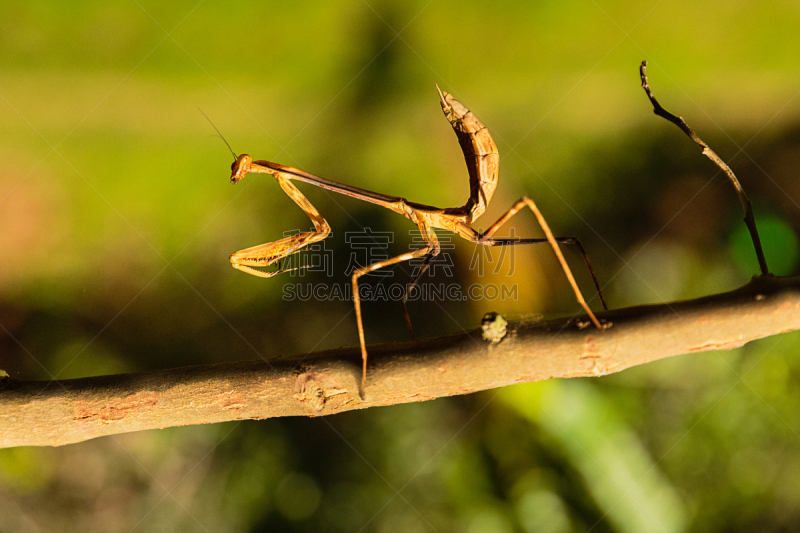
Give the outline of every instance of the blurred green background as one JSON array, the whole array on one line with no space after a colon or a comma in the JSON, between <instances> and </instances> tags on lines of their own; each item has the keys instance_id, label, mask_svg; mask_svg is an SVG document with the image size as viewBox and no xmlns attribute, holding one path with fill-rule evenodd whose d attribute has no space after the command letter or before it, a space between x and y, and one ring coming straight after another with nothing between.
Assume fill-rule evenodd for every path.
<instances>
[{"instance_id":1,"label":"blurred green background","mask_svg":"<svg viewBox=\"0 0 800 533\"><path fill-rule=\"evenodd\" d=\"M266 177L251 176L235 187L228 182L231 155L197 108L203 108L236 151L298 167L337 181L438 206L461 206L469 190L462 155L439 106L434 83L461 100L489 127L502 155L500 186L482 223L487 226L524 193L535 198L557 235L576 235L583 241L613 307L688 298L736 288L758 271L737 198L725 179L676 128L655 116L639 85L638 64L647 58L651 85L665 108L682 116L733 168L752 198L768 261L776 274L797 273L800 184L795 175L800 161L800 4L784 1L496 2L342 0L327 2L159 2L136 0L127 3L35 1L0 6L0 367L18 379L59 379L245 359L285 357L358 342L350 302L284 301L283 287L299 278L257 279L230 268L228 254L311 226L306 216ZM315 419L282 419L169 429L109 437L56 449L0 449L0 531L440 531L494 532L791 531L800 519L800 335L793 333L752 343L735 351L681 356L602 378L528 384L467 396ZM512 275L478 275L469 268L474 246L451 239L456 282L517 284L517 300L415 302L410 309L419 336L438 336L473 328L492 309L512 319L564 316L579 311L550 251L543 247L515 251ZM408 221L374 206L300 186L333 226L334 276L308 272L302 283L349 283L344 273L351 252L343 234L368 228L397 234L389 253L403 253L413 242ZM368 344L407 339L398 303L365 303ZM542 235L525 212L512 223L516 235ZM588 296L593 291L573 250L569 257ZM394 280L407 281L410 268L396 268ZM436 274L428 283L454 281Z\"/></svg>"}]
</instances>

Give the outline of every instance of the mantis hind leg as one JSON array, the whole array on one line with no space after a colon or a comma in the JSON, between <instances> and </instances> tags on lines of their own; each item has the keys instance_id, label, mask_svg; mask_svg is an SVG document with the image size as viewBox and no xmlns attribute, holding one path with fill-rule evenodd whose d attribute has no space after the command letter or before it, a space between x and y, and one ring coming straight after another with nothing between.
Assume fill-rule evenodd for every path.
<instances>
[{"instance_id":1,"label":"mantis hind leg","mask_svg":"<svg viewBox=\"0 0 800 533\"><path fill-rule=\"evenodd\" d=\"M599 298L604 310L609 310L605 300L599 283L588 256L578 238L574 237L554 237L557 244L568 244L577 246L583 258L595 286ZM547 238L537 239L495 238L490 238L475 241L479 243L490 246L505 246L512 245L533 244L550 243Z\"/></svg>"},{"instance_id":2,"label":"mantis hind leg","mask_svg":"<svg viewBox=\"0 0 800 533\"><path fill-rule=\"evenodd\" d=\"M554 237L546 221L533 200L528 197L522 197L483 234L477 234L470 239L480 244L494 246L541 243L548 242L551 246L575 294L577 301L584 309L596 327L603 328L585 301L570 269L559 248L557 243L577 245L589 270L604 309L608 309L599 284L586 252L578 239L573 237L561 238ZM546 235L546 239L495 239L491 237L499 228L525 206L529 207L533 212Z\"/></svg>"}]
</instances>

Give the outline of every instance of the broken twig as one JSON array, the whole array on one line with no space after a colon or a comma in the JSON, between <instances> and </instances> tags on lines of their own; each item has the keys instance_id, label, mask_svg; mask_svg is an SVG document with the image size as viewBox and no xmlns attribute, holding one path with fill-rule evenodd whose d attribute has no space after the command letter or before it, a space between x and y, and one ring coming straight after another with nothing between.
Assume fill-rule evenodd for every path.
<instances>
[{"instance_id":1,"label":"broken twig","mask_svg":"<svg viewBox=\"0 0 800 533\"><path fill-rule=\"evenodd\" d=\"M718 166L728 177L734 186L745 213L744 221L747 226L754 244L755 249L762 275L767 275L769 272L755 222L751 203L742 186L729 166L691 129L683 118L674 115L663 108L653 94L649 86L646 74L647 61L643 61L640 67L640 75L642 86L654 108L654 113L678 126L695 143L702 147L702 153Z\"/></svg>"}]
</instances>

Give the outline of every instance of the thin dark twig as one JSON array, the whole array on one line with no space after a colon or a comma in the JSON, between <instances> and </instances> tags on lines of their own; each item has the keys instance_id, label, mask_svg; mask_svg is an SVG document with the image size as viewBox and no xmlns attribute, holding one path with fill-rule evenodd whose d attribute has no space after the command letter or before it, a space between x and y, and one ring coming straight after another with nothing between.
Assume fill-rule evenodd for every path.
<instances>
[{"instance_id":1,"label":"thin dark twig","mask_svg":"<svg viewBox=\"0 0 800 533\"><path fill-rule=\"evenodd\" d=\"M692 141L702 147L702 153L718 166L728 177L734 186L745 213L744 221L747 226L754 244L755 249L762 274L766 276L769 272L756 226L751 203L740 183L731 169L689 126L683 118L674 115L663 108L653 94L649 86L646 74L647 61L643 61L640 67L640 74L642 86L654 108L654 113L679 127Z\"/></svg>"}]
</instances>

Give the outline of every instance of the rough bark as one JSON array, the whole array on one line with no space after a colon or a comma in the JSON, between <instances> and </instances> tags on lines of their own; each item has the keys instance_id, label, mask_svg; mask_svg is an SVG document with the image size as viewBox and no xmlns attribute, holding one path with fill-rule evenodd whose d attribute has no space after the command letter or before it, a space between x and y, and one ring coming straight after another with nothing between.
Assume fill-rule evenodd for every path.
<instances>
[{"instance_id":1,"label":"rough bark","mask_svg":"<svg viewBox=\"0 0 800 533\"><path fill-rule=\"evenodd\" d=\"M754 339L800 329L800 278L761 276L735 291L677 303L634 307L598 313L600 319L613 325L600 331L582 317L541 322L509 322L504 336L500 321L489 319L486 341L482 329L448 337L369 347L370 363L364 401L359 398L360 356L358 347L314 353L299 360L253 361L181 368L137 374L114 375L52 382L20 381L8 378L0 381L0 447L35 445L57 446L112 434L175 426L283 416L320 416L356 409L418 401L488 389L516 383L558 378L599 376L674 355L738 347Z\"/></svg>"}]
</instances>

